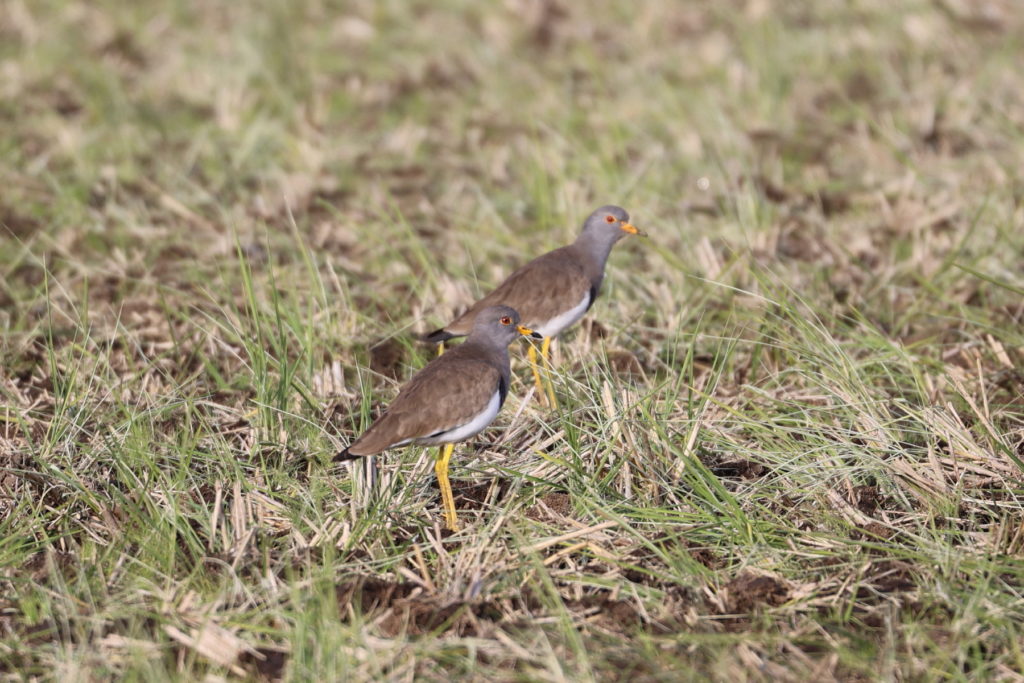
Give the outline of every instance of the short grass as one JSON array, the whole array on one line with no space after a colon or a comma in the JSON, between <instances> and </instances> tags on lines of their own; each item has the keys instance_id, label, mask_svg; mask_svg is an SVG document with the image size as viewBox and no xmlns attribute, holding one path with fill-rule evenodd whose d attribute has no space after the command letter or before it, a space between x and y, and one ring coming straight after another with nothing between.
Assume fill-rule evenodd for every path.
<instances>
[{"instance_id":1,"label":"short grass","mask_svg":"<svg viewBox=\"0 0 1024 683\"><path fill-rule=\"evenodd\" d=\"M0 668L7 679L165 679L790 680L1015 679L1024 667L1024 296L1024 45L1024 23L1013 2L824 2L434 2L7 0L0 18ZM411 448L376 458L377 473L329 462L432 354L412 340L467 304L522 261L571 239L585 214L607 201L625 205L651 238L623 242L613 254L603 297L586 321L557 343L559 411L539 404L518 348L510 401L493 427L457 450L453 474L464 530L443 532L430 452Z\"/></svg>"}]
</instances>

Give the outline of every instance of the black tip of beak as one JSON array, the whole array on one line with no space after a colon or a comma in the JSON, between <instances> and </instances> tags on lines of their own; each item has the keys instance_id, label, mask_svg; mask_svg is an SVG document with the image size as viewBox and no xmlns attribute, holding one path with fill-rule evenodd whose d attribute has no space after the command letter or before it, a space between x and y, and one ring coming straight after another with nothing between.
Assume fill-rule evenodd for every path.
<instances>
[{"instance_id":1,"label":"black tip of beak","mask_svg":"<svg viewBox=\"0 0 1024 683\"><path fill-rule=\"evenodd\" d=\"M541 340L544 338L543 335L538 332L534 331L535 332L532 332L530 336L535 339Z\"/></svg>"}]
</instances>

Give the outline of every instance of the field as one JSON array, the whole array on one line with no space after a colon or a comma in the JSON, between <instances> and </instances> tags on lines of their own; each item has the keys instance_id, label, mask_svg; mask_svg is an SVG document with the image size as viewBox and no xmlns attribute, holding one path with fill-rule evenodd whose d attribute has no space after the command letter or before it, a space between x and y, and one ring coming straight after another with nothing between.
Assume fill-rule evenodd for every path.
<instances>
[{"instance_id":1,"label":"field","mask_svg":"<svg viewBox=\"0 0 1024 683\"><path fill-rule=\"evenodd\" d=\"M1008 0L658 2L533 0L431 2L7 0L0 15L0 675L6 680L722 680L1022 680L1024 646L1024 15ZM612 254L602 297L585 320L555 343L557 411L537 400L521 343L516 343L510 397L492 428L457 448L451 474L464 529L445 531L430 449L399 449L355 468L330 462L435 352L414 337L443 323L525 260L573 239L585 215L603 203L622 204L650 237L625 239Z\"/></svg>"}]
</instances>

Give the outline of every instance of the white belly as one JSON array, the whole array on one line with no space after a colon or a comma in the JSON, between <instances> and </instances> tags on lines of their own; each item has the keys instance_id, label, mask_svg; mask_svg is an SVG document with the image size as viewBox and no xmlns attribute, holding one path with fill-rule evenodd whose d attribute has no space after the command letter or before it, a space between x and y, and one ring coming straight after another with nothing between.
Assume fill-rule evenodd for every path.
<instances>
[{"instance_id":1,"label":"white belly","mask_svg":"<svg viewBox=\"0 0 1024 683\"><path fill-rule=\"evenodd\" d=\"M444 443L451 443L463 441L477 434L490 424L496 416L501 406L500 393L496 391L484 409L469 421L440 434L414 439L416 443L428 445Z\"/></svg>"},{"instance_id":2,"label":"white belly","mask_svg":"<svg viewBox=\"0 0 1024 683\"><path fill-rule=\"evenodd\" d=\"M578 305L556 316L545 322L539 323L534 322L532 329L545 337L556 337L560 332L574 324L586 313L590 299L589 293L586 293Z\"/></svg>"}]
</instances>

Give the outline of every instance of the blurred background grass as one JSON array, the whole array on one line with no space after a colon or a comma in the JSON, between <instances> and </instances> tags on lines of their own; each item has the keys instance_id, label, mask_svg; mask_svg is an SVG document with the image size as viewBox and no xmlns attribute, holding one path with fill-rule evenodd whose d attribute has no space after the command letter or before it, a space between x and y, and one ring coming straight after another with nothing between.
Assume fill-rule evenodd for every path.
<instances>
[{"instance_id":1,"label":"blurred background grass","mask_svg":"<svg viewBox=\"0 0 1024 683\"><path fill-rule=\"evenodd\" d=\"M0 353L3 400L0 461L0 656L6 676L196 678L201 676L587 679L702 677L733 679L1012 677L1020 663L1022 260L1022 20L1013 2L553 2L99 2L7 0L0 15ZM625 206L651 239L624 243L613 255L604 297L584 324L558 346L565 410L552 415L532 404L522 374L503 417L455 460L460 503L474 523L459 538L442 535L427 453L416 449L385 456L376 498L326 462L429 356L408 334L434 328L528 258L571 240L588 211L609 201ZM577 539L541 544L585 527Z\"/></svg>"}]
</instances>

